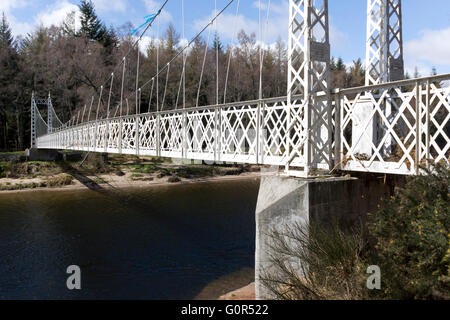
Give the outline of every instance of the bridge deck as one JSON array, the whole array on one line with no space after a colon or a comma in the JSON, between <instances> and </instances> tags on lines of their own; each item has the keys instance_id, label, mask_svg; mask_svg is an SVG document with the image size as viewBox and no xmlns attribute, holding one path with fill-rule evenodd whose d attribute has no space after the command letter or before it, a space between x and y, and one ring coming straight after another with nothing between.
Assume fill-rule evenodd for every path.
<instances>
[{"instance_id":1,"label":"bridge deck","mask_svg":"<svg viewBox=\"0 0 450 320\"><path fill-rule=\"evenodd\" d=\"M221 105L126 116L88 122L66 128L55 129L50 133L37 138L37 148L61 149L181 158L214 161L284 166L290 159L292 152L288 139L296 139L293 144L300 148L313 132L301 132L293 137L288 128L293 125L290 119L291 111L303 117L305 105L298 97L289 103L285 97ZM329 149L331 164L312 161L312 168L332 169L333 167L344 170L398 174L417 174L419 165L428 165L438 162L450 162L450 87L441 87L438 82L450 80L450 74L432 77L394 82L386 84L349 89L334 92L328 105L333 115L331 123L320 129L332 132L332 145ZM289 165L293 167L304 167L305 162L302 156L298 156ZM324 98L316 97L317 101Z\"/></svg>"}]
</instances>

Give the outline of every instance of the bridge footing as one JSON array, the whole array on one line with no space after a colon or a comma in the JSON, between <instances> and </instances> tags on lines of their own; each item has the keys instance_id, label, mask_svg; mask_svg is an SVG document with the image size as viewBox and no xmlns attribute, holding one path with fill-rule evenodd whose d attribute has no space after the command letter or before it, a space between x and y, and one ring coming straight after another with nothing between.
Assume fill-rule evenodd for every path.
<instances>
[{"instance_id":1,"label":"bridge footing","mask_svg":"<svg viewBox=\"0 0 450 320\"><path fill-rule=\"evenodd\" d=\"M258 198L256 212L256 242L255 265L256 299L270 299L275 298L265 286L261 280L264 274L276 272L270 260L272 254L270 246L271 239L270 234L275 229L280 231L296 224L301 224L308 226L312 221L326 227L336 223L350 225L360 224L366 220L368 212L375 212L381 199L390 196L393 192L393 186L399 182L394 178L387 181L385 177L368 174L355 178L345 178L307 179L277 176L268 176L262 177Z\"/></svg>"},{"instance_id":2,"label":"bridge footing","mask_svg":"<svg viewBox=\"0 0 450 320\"><path fill-rule=\"evenodd\" d=\"M62 160L63 158L62 154L57 151L58 150L48 149L44 149L30 148L25 151L25 153L29 161L53 161Z\"/></svg>"}]
</instances>

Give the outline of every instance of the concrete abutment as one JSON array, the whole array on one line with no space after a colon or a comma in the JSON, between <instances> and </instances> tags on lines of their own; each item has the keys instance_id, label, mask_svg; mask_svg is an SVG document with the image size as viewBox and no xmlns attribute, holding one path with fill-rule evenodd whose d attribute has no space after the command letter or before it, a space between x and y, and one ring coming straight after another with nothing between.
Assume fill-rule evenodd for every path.
<instances>
[{"instance_id":1,"label":"concrete abutment","mask_svg":"<svg viewBox=\"0 0 450 320\"><path fill-rule=\"evenodd\" d=\"M255 265L256 299L274 299L269 289L265 287L261 280L264 274L276 272L276 268L272 265L271 256L275 252L271 252L271 233L275 230L282 231L298 225L307 226L314 222L321 226L327 227L335 224L353 226L359 226L367 219L368 213L374 213L382 200L393 194L395 185L402 185L404 177L396 176L387 177L368 174L362 174L357 177L346 178L302 179L272 175L262 177L256 209L256 242Z\"/></svg>"}]
</instances>

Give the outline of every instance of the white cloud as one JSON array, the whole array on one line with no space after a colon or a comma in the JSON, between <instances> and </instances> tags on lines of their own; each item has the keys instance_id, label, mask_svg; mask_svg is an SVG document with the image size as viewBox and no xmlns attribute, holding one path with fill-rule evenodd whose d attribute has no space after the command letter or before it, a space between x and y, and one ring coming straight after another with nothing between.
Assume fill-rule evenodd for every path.
<instances>
[{"instance_id":1,"label":"white cloud","mask_svg":"<svg viewBox=\"0 0 450 320\"><path fill-rule=\"evenodd\" d=\"M25 0L0 0L0 12L4 13L13 33L15 36L24 35L32 31L33 27L31 24L18 21L18 19L10 12L14 9L21 8L25 7L29 2Z\"/></svg>"},{"instance_id":2,"label":"white cloud","mask_svg":"<svg viewBox=\"0 0 450 320\"><path fill-rule=\"evenodd\" d=\"M41 12L37 15L35 19L35 23L42 25L45 27L49 27L52 25L60 25L64 21L68 14L75 10L79 15L79 10L78 6L71 3L66 0L62 0L64 1L59 1L54 5L53 9L49 11L45 10ZM76 19L77 22L80 19Z\"/></svg>"},{"instance_id":3,"label":"white cloud","mask_svg":"<svg viewBox=\"0 0 450 320\"><path fill-rule=\"evenodd\" d=\"M101 11L110 11L123 12L125 11L127 6L126 4L126 0L93 0L93 2L95 6L95 8Z\"/></svg>"},{"instance_id":4,"label":"white cloud","mask_svg":"<svg viewBox=\"0 0 450 320\"><path fill-rule=\"evenodd\" d=\"M262 12L261 19L263 31L263 42L271 44L280 38L285 41L288 41L289 19L289 4L287 0L283 0L279 3L272 3L269 9L267 3L262 0L261 5ZM241 14L236 15L236 7L232 6L218 18L218 33L223 39L228 40L234 39L240 30L244 30L248 34L254 33L259 40L259 19L251 19ZM349 39L348 35L331 25L330 28L330 41L332 47L342 47ZM208 16L194 21L194 29L198 31L210 22L211 18L215 16L214 11ZM253 7L259 10L259 1L253 1Z\"/></svg>"},{"instance_id":5,"label":"white cloud","mask_svg":"<svg viewBox=\"0 0 450 320\"><path fill-rule=\"evenodd\" d=\"M144 3L148 12L152 14L153 14L157 13L159 9L160 9L163 3L162 1L158 0L143 0ZM171 22L173 19L172 15L166 10L163 10L160 15L159 17L160 21L162 24Z\"/></svg>"},{"instance_id":6,"label":"white cloud","mask_svg":"<svg viewBox=\"0 0 450 320\"><path fill-rule=\"evenodd\" d=\"M330 35L330 42L331 50L336 49L341 49L345 47L345 46L349 40L349 35L339 30L334 26L330 24L330 31L329 29Z\"/></svg>"},{"instance_id":7,"label":"white cloud","mask_svg":"<svg viewBox=\"0 0 450 320\"><path fill-rule=\"evenodd\" d=\"M11 9L20 8L21 8L27 5L27 1L25 0L1 0L0 3L0 12L2 12L9 13Z\"/></svg>"},{"instance_id":8,"label":"white cloud","mask_svg":"<svg viewBox=\"0 0 450 320\"><path fill-rule=\"evenodd\" d=\"M427 77L430 74L432 66L450 67L450 26L449 28L438 30L424 30L420 32L420 36L417 38L406 42L404 46L405 53L406 67L411 76L414 72L415 67L417 67L420 74Z\"/></svg>"}]
</instances>

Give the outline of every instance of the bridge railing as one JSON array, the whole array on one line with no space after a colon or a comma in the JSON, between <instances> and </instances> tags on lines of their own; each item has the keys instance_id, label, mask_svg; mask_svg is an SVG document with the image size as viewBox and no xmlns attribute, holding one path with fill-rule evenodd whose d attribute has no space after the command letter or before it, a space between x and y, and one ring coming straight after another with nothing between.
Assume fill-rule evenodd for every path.
<instances>
[{"instance_id":1,"label":"bridge railing","mask_svg":"<svg viewBox=\"0 0 450 320\"><path fill-rule=\"evenodd\" d=\"M303 167L302 154L295 159L291 160L292 150L287 149L288 135L293 139L288 122L288 112L295 112L304 117L301 100L298 96L289 105L286 97L258 100L220 105L126 116L89 122L68 128L54 129L52 133L37 138L37 148L62 149L157 156L239 163L279 165L284 166L289 160L292 166ZM450 163L450 86L441 84L450 81L450 74L342 90L333 93L331 108L334 119L331 130L334 168L345 170L398 174L417 174L419 166L440 162Z\"/></svg>"},{"instance_id":2,"label":"bridge railing","mask_svg":"<svg viewBox=\"0 0 450 320\"><path fill-rule=\"evenodd\" d=\"M83 123L66 129L54 129L53 133L38 138L37 144L38 148L47 148L157 156L227 162L280 165L286 162L286 149L287 115L289 108L286 97L268 99L187 109L183 109L126 116Z\"/></svg>"},{"instance_id":3,"label":"bridge railing","mask_svg":"<svg viewBox=\"0 0 450 320\"><path fill-rule=\"evenodd\" d=\"M417 174L420 166L429 166L433 163L442 162L449 163L450 153L450 86L445 82L450 80L450 74L438 76L394 82L386 84L341 90L336 93L335 100L338 107L335 120L337 129L336 136L335 161L342 170L374 172L397 174Z\"/></svg>"}]
</instances>

